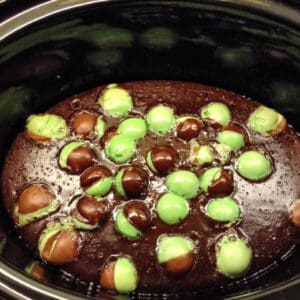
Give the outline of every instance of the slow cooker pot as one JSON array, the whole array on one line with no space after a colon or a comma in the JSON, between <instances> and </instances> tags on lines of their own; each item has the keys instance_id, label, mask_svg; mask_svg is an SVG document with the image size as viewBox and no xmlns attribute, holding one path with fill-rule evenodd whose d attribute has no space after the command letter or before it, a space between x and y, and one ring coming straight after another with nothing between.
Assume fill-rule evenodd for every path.
<instances>
[{"instance_id":1,"label":"slow cooker pot","mask_svg":"<svg viewBox=\"0 0 300 300\"><path fill-rule=\"evenodd\" d=\"M199 82L228 89L248 96L277 109L287 117L295 128L300 132L300 13L294 0L288 5L271 1L246 0L210 1L128 1L101 0L95 1L58 0L45 2L28 9L29 4L22 1L22 11L9 1L4 1L0 29L0 130L1 142L0 153L1 165L14 136L23 128L26 117L32 113L40 112L69 96L100 84L148 79L169 79ZM40 282L26 275L23 267L36 255L29 252L19 239L1 204L0 233L0 293L4 299L81 299L86 298L107 299L119 299L119 296L104 294L96 284L83 283L58 270L51 270L52 280L47 283ZM132 298L151 299L167 298L256 299L296 299L300 289L300 249L297 245L292 251L276 261L260 275L209 291L189 292L177 295L149 295L133 294Z\"/></svg>"}]
</instances>

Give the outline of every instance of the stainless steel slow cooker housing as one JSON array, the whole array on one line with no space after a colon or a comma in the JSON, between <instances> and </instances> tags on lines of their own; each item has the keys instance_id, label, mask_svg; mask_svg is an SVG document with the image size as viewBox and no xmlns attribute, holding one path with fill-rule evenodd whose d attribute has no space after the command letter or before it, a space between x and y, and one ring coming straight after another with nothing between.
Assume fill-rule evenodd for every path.
<instances>
[{"instance_id":1,"label":"stainless steel slow cooker housing","mask_svg":"<svg viewBox=\"0 0 300 300\"><path fill-rule=\"evenodd\" d=\"M36 4L20 3L28 8L12 6L11 2L2 4L6 11L0 12L3 19L0 25L0 133L1 140L0 157L2 164L10 144L17 133L23 128L25 119L29 114L42 111L69 96L97 85L115 82L149 79L169 79L199 82L232 90L250 97L277 109L287 117L295 128L300 132L300 11L296 1L291 1L288 5L273 1L246 0L194 1L175 1L59 0ZM35 254L29 253L18 237L1 204L0 233L0 297L22 299L81 299L85 297L100 299L119 299L115 296L105 294L95 285L86 285L58 271L53 271L53 281L46 284L29 277L24 271L24 266ZM294 250L279 259L258 279L254 276L245 281L213 290L169 296L169 298L254 299L262 297L266 299L298 299L300 288L300 249L296 246ZM163 295L137 295L133 298L158 299Z\"/></svg>"}]
</instances>

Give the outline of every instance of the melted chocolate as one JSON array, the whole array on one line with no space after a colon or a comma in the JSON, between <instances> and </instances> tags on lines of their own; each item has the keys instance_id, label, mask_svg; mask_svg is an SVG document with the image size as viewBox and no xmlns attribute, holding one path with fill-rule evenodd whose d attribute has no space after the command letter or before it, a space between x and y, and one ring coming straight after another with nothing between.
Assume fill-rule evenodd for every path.
<instances>
[{"instance_id":1,"label":"melted chocolate","mask_svg":"<svg viewBox=\"0 0 300 300\"><path fill-rule=\"evenodd\" d=\"M253 250L253 261L248 274L252 274L266 267L288 251L295 244L297 230L290 220L288 208L300 196L300 139L291 127L287 127L281 134L266 138L249 131L246 125L249 114L258 107L258 103L228 91L192 83L161 81L146 81L121 84L133 97L134 109L129 116L144 116L149 108L159 103L171 106L177 115L198 117L200 108L211 101L220 101L228 105L232 114L232 122L246 131L252 146L264 149L274 160L273 173L267 180L257 183L248 181L240 177L234 169L234 162L237 154L232 156L231 163L226 167L233 173L234 189L232 196L242 208L241 220L230 228L248 240ZM165 292L190 291L231 281L216 271L215 258L215 243L229 228L211 220L205 215L204 208L211 197L201 194L190 202L190 212L187 218L179 224L170 226L160 221L155 214L155 205L157 200L166 190L163 177L147 170L151 183L144 200L152 212L152 226L140 239L133 241L125 238L115 231L113 217L114 208L124 203L125 199L121 197L113 190L106 196L110 201L111 211L105 223L97 229L88 231L79 230L81 249L75 261L62 267L66 271L83 280L99 283L100 270L113 258L119 255L130 256L138 269L139 279L138 291L161 291ZM83 193L80 184L80 177L69 173L57 167L59 150L73 138L69 136L62 140L49 141L44 143L36 143L23 132L18 135L9 151L3 171L2 190L7 211L13 216L18 197L23 189L30 183L39 182L51 186L60 203L59 209L47 217L17 229L30 249L36 249L39 237L46 224L63 216L69 216L73 199ZM193 240L196 246L193 252L193 267L185 274L178 277L170 276L157 261L156 254L157 239L163 234L181 234ZM176 150L178 157L177 165L182 169L189 169L199 176L203 172L203 168L191 165L188 160L189 144L175 137L173 133L161 136L148 131L146 137L139 141L136 154L130 163L145 169L145 158L148 151L157 146L169 145ZM73 97L51 108L49 112L63 116L69 123L78 111L74 106L74 100L78 102L81 109L97 115L104 115L106 128L117 127L122 119L105 116L98 102L98 98L106 87L100 87ZM120 167L106 158L103 153L103 144L94 139L93 143L99 153L99 162L115 175ZM200 133L199 138L202 143L216 142L215 135L208 130L208 135Z\"/></svg>"}]
</instances>

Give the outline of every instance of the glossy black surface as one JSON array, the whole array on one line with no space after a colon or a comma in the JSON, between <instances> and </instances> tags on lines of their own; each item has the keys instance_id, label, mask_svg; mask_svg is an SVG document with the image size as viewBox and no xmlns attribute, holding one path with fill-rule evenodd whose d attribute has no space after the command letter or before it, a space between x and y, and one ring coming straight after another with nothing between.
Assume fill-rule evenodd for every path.
<instances>
[{"instance_id":1,"label":"glossy black surface","mask_svg":"<svg viewBox=\"0 0 300 300\"><path fill-rule=\"evenodd\" d=\"M210 85L222 87L251 97L277 109L300 131L300 29L286 18L274 17L253 8L239 8L236 4L217 1L113 1L104 2L67 11L29 25L0 42L0 108L1 164L11 142L17 132L21 130L28 115L34 112L39 112L67 97L97 85L114 82L149 79L173 79L199 82ZM300 249L296 249L294 254L289 258L275 263L276 267L261 279L209 292L211 300L241 294L242 297L271 288L286 289L285 283L300 281ZM1 256L1 261L22 270L32 256L22 245L6 216L5 211L1 208L0 231L5 241ZM71 293L75 291L84 294L99 295L99 289L93 286L87 287L54 271L54 284L65 288ZM294 299L294 289L272 295L270 299ZM15 288L25 296L29 289L16 283ZM7 274L0 273L4 283L7 278ZM9 279L7 284L12 285L13 279ZM39 298L36 293L32 298Z\"/></svg>"}]
</instances>

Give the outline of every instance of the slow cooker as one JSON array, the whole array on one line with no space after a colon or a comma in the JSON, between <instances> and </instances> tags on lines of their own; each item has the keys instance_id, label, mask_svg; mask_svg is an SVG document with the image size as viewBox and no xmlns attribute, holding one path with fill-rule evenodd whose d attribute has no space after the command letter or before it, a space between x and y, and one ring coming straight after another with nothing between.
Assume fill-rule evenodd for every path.
<instances>
[{"instance_id":1,"label":"slow cooker","mask_svg":"<svg viewBox=\"0 0 300 300\"><path fill-rule=\"evenodd\" d=\"M220 87L243 94L275 108L287 117L295 128L300 132L300 11L297 1L238 0L202 1L75 0L31 1L9 1L0 1L0 125L0 135L1 139L0 158L2 164L11 142L24 125L27 116L44 110L67 97L101 84L149 79L162 79L192 81ZM83 283L56 269L50 270L52 281L45 283L30 277L24 271L24 267L36 255L29 252L18 237L1 203L0 231L0 294L3 299L108 299L158 299L163 298L208 299L298 299L300 288L300 249L297 245L293 250L273 263L260 278L254 278L212 290L174 295L140 294L121 296L105 294L98 285Z\"/></svg>"}]
</instances>

